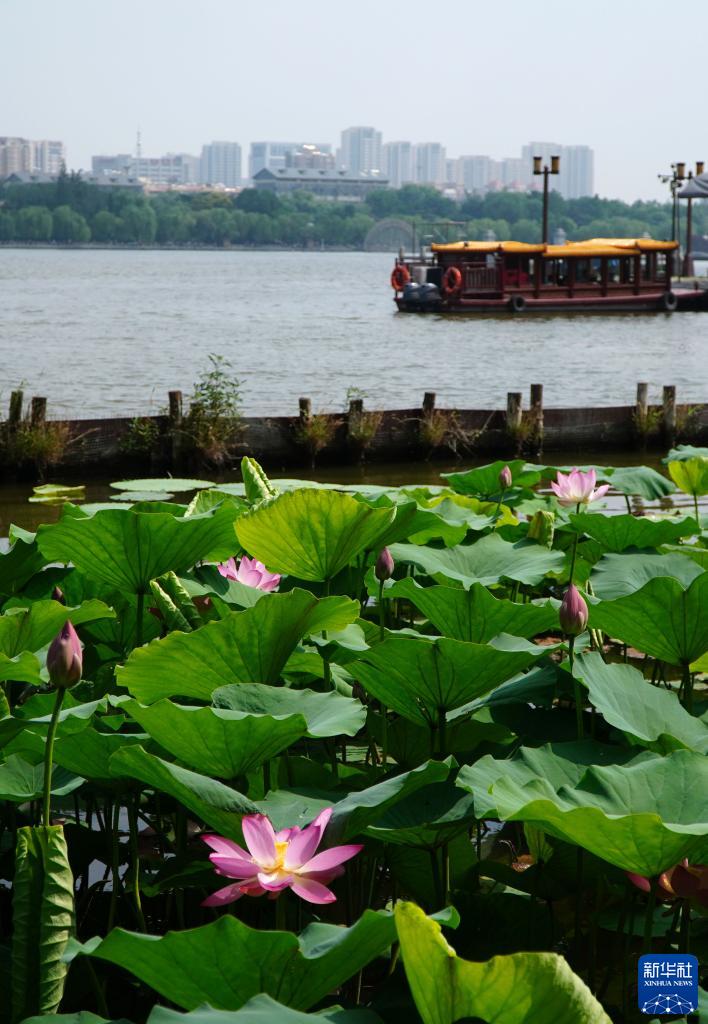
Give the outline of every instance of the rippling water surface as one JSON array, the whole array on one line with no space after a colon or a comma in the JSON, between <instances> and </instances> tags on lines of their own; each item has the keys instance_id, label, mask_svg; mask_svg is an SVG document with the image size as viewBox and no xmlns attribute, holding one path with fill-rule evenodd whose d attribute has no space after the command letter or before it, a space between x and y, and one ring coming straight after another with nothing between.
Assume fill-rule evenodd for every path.
<instances>
[{"instance_id":1,"label":"rippling water surface","mask_svg":"<svg viewBox=\"0 0 708 1024\"><path fill-rule=\"evenodd\" d=\"M437 391L439 405L490 408L504 406L507 390L526 390L531 382L543 382L547 406L631 404L638 379L651 382L650 400L657 400L662 384L676 384L679 401L706 401L708 389L708 314L643 315L445 318L396 313L388 280L393 258L385 254L203 251L0 250L0 340L3 376L0 398L4 406L10 389L24 382L28 393L47 395L52 414L76 417L154 412L164 406L169 388L189 389L211 353L226 355L243 381L243 412L250 414L295 414L299 395L311 396L315 408L342 409L350 386L364 390L369 407L394 408L418 405L425 390Z\"/></svg>"}]
</instances>

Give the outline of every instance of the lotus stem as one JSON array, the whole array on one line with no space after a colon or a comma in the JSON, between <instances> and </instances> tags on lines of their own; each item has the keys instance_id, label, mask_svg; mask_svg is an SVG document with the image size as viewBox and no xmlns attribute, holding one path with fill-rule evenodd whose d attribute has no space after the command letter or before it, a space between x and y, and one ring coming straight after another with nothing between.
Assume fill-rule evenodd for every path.
<instances>
[{"instance_id":1,"label":"lotus stem","mask_svg":"<svg viewBox=\"0 0 708 1024\"><path fill-rule=\"evenodd\" d=\"M284 894L280 893L275 901L275 931L287 931L287 927L286 904Z\"/></svg>"},{"instance_id":2,"label":"lotus stem","mask_svg":"<svg viewBox=\"0 0 708 1024\"><path fill-rule=\"evenodd\" d=\"M700 517L698 499L697 493L694 492L692 496L693 496L694 507L695 511L695 517L700 529Z\"/></svg>"},{"instance_id":3,"label":"lotus stem","mask_svg":"<svg viewBox=\"0 0 708 1024\"><path fill-rule=\"evenodd\" d=\"M576 713L576 719L577 735L579 740L584 739L584 729L582 713L582 694L580 684L573 674L574 664L574 656L575 636L571 635L569 638L569 667L573 682L574 697Z\"/></svg>"},{"instance_id":4,"label":"lotus stem","mask_svg":"<svg viewBox=\"0 0 708 1024\"><path fill-rule=\"evenodd\" d=\"M690 953L690 916L691 914L690 903L687 898L682 901L680 930L678 949L679 953L686 954Z\"/></svg>"},{"instance_id":5,"label":"lotus stem","mask_svg":"<svg viewBox=\"0 0 708 1024\"><path fill-rule=\"evenodd\" d=\"M44 782L42 822L45 828L50 826L50 807L54 741L58 725L59 716L64 696L64 688L58 687L56 691L55 702L49 726L45 748L44 769Z\"/></svg>"},{"instance_id":6,"label":"lotus stem","mask_svg":"<svg viewBox=\"0 0 708 1024\"><path fill-rule=\"evenodd\" d=\"M139 877L140 873L140 865L138 843L137 801L140 796L136 796L134 800L128 801L128 809L131 855L131 866L133 893L136 917L140 928L143 933L148 932L141 904L140 885Z\"/></svg>"},{"instance_id":7,"label":"lotus stem","mask_svg":"<svg viewBox=\"0 0 708 1024\"><path fill-rule=\"evenodd\" d=\"M653 921L658 883L656 879L651 879L651 888L647 898L647 902L645 910L643 941L643 953L650 953L652 950L652 941Z\"/></svg>"},{"instance_id":8,"label":"lotus stem","mask_svg":"<svg viewBox=\"0 0 708 1024\"><path fill-rule=\"evenodd\" d=\"M380 641L383 642L385 638L385 606L383 594L384 590L384 580L379 581L378 607L379 611L379 633ZM387 707L381 702L380 707L382 719L382 763L386 766L388 753L387 716Z\"/></svg>"},{"instance_id":9,"label":"lotus stem","mask_svg":"<svg viewBox=\"0 0 708 1024\"><path fill-rule=\"evenodd\" d=\"M118 839L120 819L120 802L117 798L113 803L112 816L112 825L110 838L111 846L111 856L112 888L109 908L108 925L107 930L110 932L115 922L118 895L118 891L120 887L120 871L119 860Z\"/></svg>"},{"instance_id":10,"label":"lotus stem","mask_svg":"<svg viewBox=\"0 0 708 1024\"><path fill-rule=\"evenodd\" d=\"M685 661L682 666L683 672L682 687L682 701L684 706L690 714L693 710L693 677L690 668L689 662Z\"/></svg>"},{"instance_id":11,"label":"lotus stem","mask_svg":"<svg viewBox=\"0 0 708 1024\"><path fill-rule=\"evenodd\" d=\"M582 946L581 935L582 897L584 869L584 851L582 847L578 847L576 853L576 886L574 920L574 951L576 962L575 966L577 971L579 957Z\"/></svg>"}]
</instances>

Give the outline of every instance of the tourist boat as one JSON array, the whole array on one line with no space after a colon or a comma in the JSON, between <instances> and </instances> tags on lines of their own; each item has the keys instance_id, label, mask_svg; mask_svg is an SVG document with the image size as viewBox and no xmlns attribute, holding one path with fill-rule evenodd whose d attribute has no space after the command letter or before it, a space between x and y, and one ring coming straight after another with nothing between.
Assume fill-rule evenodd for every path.
<instances>
[{"instance_id":1,"label":"tourist boat","mask_svg":"<svg viewBox=\"0 0 708 1024\"><path fill-rule=\"evenodd\" d=\"M473 313L507 312L517 315L534 312L664 311L708 309L708 291L671 285L678 242L647 239L596 239L560 244L530 244L513 241L464 241L433 245L418 257L399 254L390 278L399 310L408 312Z\"/></svg>"}]
</instances>

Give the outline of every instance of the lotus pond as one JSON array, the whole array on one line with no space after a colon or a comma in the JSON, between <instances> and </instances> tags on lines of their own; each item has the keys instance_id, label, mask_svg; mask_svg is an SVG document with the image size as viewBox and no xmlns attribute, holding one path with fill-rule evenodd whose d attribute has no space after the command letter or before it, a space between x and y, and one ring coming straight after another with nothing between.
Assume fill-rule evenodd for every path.
<instances>
[{"instance_id":1,"label":"lotus pond","mask_svg":"<svg viewBox=\"0 0 708 1024\"><path fill-rule=\"evenodd\" d=\"M564 467L502 462L444 475L439 486L348 488L269 479L246 458L241 485L176 479L118 482L124 501L90 505L60 486L39 489L36 498L62 503L59 517L32 532L13 526L0 574L0 1023L269 1024L481 1021L490 1024L616 1024L651 1019L637 1008L637 961L642 953L692 953L704 964L708 950L708 527L698 501L708 493L708 450L684 447L670 451L662 467ZM687 506L678 512L607 514L606 487L648 503L682 491ZM195 494L187 505L168 496Z\"/></svg>"}]
</instances>

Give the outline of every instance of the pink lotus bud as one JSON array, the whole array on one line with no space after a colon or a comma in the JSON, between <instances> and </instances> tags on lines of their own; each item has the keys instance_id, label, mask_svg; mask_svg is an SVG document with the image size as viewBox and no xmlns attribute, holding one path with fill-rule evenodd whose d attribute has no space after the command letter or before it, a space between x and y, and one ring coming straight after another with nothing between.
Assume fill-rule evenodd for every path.
<instances>
[{"instance_id":1,"label":"pink lotus bud","mask_svg":"<svg viewBox=\"0 0 708 1024\"><path fill-rule=\"evenodd\" d=\"M66 603L65 597L63 592L59 586L54 586L51 596L51 599L65 605Z\"/></svg>"},{"instance_id":2,"label":"pink lotus bud","mask_svg":"<svg viewBox=\"0 0 708 1024\"><path fill-rule=\"evenodd\" d=\"M376 561L374 570L376 578L379 582L383 582L391 578L394 570L394 561L389 550L386 546L380 553Z\"/></svg>"},{"instance_id":3,"label":"pink lotus bud","mask_svg":"<svg viewBox=\"0 0 708 1024\"><path fill-rule=\"evenodd\" d=\"M575 586L571 583L562 600L559 610L559 622L564 633L570 636L577 636L585 630L588 622L588 608L582 596Z\"/></svg>"},{"instance_id":4,"label":"pink lotus bud","mask_svg":"<svg viewBox=\"0 0 708 1024\"><path fill-rule=\"evenodd\" d=\"M502 490L506 490L512 486L512 474L509 466L505 465L499 474L499 483Z\"/></svg>"},{"instance_id":5,"label":"pink lotus bud","mask_svg":"<svg viewBox=\"0 0 708 1024\"><path fill-rule=\"evenodd\" d=\"M82 673L83 656L79 638L71 622L67 621L58 636L52 641L47 654L47 667L52 685L57 688L70 688L80 681Z\"/></svg>"}]
</instances>

